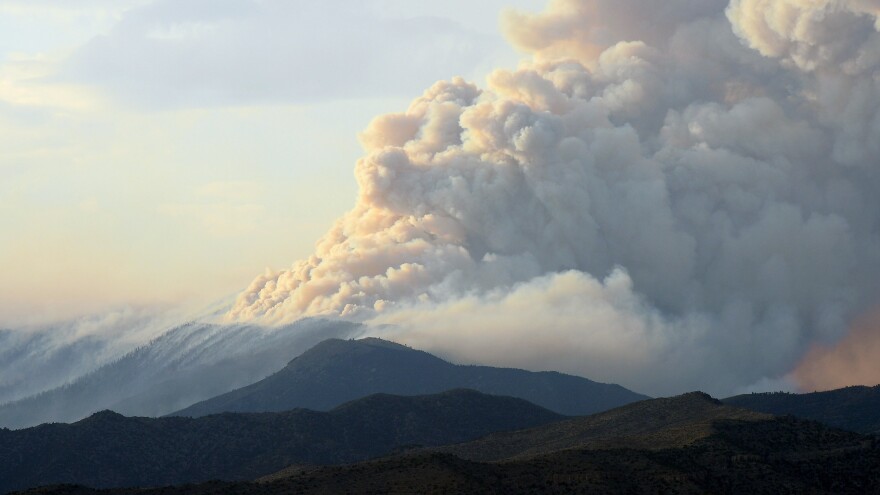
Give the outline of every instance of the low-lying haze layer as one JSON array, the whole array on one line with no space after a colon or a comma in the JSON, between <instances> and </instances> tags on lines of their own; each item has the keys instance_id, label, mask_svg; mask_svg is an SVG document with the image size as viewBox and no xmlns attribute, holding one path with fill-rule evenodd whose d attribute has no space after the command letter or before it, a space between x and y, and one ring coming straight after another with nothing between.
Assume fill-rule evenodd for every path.
<instances>
[{"instance_id":1,"label":"low-lying haze layer","mask_svg":"<svg viewBox=\"0 0 880 495\"><path fill-rule=\"evenodd\" d=\"M673 0L556 0L541 14L508 13L503 22L512 43L533 55L517 69L493 71L484 89L458 78L434 84L404 112L377 117L361 136L366 153L354 170L361 190L357 203L318 244L314 255L286 270L261 276L238 298L227 319L277 324L312 315L337 315L375 322L377 332L454 359L573 372L656 395L698 388L722 395L784 378L814 344L834 342L844 336L852 319L880 300L880 7L873 0Z\"/></svg>"}]
</instances>

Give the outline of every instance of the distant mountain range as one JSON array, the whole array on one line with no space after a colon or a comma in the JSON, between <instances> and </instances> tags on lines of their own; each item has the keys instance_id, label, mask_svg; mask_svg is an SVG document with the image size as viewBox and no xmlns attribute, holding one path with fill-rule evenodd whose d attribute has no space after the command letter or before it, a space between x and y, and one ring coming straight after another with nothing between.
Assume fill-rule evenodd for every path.
<instances>
[{"instance_id":1,"label":"distant mountain range","mask_svg":"<svg viewBox=\"0 0 880 495\"><path fill-rule=\"evenodd\" d=\"M598 383L584 378L553 372L532 372L516 369L454 365L428 353L376 338L357 340L330 339L322 342L291 361L288 365L273 375L247 386L177 411L173 415L197 417L222 412L247 412L280 411L301 407L318 410L326 410L344 402L375 393L410 395L430 394L458 388L467 388L490 394L518 397L561 414L584 416L648 398L618 385Z\"/></svg>"},{"instance_id":2,"label":"distant mountain range","mask_svg":"<svg viewBox=\"0 0 880 495\"><path fill-rule=\"evenodd\" d=\"M830 428L819 423L788 417L774 417L729 406L698 392L673 398L643 401L590 417L570 419L520 431L493 434L476 441L431 449L422 449L351 465L317 467L293 466L251 482L220 482L147 490L112 490L98 492L77 486L50 487L27 492L33 494L90 494L119 495L133 493L145 495L269 494L386 493L477 493L500 494L537 493L643 493L720 494L765 493L861 494L880 493L880 443L877 438Z\"/></svg>"},{"instance_id":3,"label":"distant mountain range","mask_svg":"<svg viewBox=\"0 0 880 495\"><path fill-rule=\"evenodd\" d=\"M374 395L342 405L327 413L301 409L281 413L223 414L197 418L129 418L110 411L101 412L73 424L48 424L21 430L0 430L0 493L48 483L75 482L97 487L150 486L208 481L212 479L245 480L271 473L291 464L334 464L355 462L390 453L395 449L433 446L475 439L491 432L525 428L560 420L562 416L519 399L485 395L473 391L457 390L429 396L409 397Z\"/></svg>"},{"instance_id":4,"label":"distant mountain range","mask_svg":"<svg viewBox=\"0 0 880 495\"><path fill-rule=\"evenodd\" d=\"M725 403L736 406L777 415L791 415L824 423L836 427L862 433L880 434L880 385L872 387L856 386L828 391L803 394L783 393L785 392L745 394L724 399Z\"/></svg>"}]
</instances>

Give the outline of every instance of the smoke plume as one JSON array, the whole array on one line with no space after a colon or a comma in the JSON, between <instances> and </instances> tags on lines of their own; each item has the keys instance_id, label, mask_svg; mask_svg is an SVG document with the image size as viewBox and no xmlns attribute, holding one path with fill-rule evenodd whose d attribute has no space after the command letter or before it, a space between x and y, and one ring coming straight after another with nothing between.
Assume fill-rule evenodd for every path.
<instances>
[{"instance_id":1,"label":"smoke plume","mask_svg":"<svg viewBox=\"0 0 880 495\"><path fill-rule=\"evenodd\" d=\"M70 320L11 329L0 328L0 406L4 403L42 392L68 383L114 360L163 332L178 317L177 312L163 308L126 307L97 315L85 316Z\"/></svg>"},{"instance_id":2,"label":"smoke plume","mask_svg":"<svg viewBox=\"0 0 880 495\"><path fill-rule=\"evenodd\" d=\"M360 191L356 205L318 242L314 255L287 270L261 275L240 296L227 318L276 324L311 315L335 315L374 322L377 331L459 360L564 370L658 394L700 388L720 395L785 376L815 342L841 339L854 316L880 301L880 9L874 0L671 0L556 0L542 14L508 13L502 22L512 43L531 55L519 68L490 73L483 88L458 78L436 83L403 112L377 117L360 137L366 152L354 168Z\"/></svg>"},{"instance_id":3,"label":"smoke plume","mask_svg":"<svg viewBox=\"0 0 880 495\"><path fill-rule=\"evenodd\" d=\"M880 313L880 309L875 309L869 313L856 319L852 329L843 340L833 346L816 344L806 355L792 373L792 377L803 391L818 391L838 388L854 384L875 385L880 384Z\"/></svg>"}]
</instances>

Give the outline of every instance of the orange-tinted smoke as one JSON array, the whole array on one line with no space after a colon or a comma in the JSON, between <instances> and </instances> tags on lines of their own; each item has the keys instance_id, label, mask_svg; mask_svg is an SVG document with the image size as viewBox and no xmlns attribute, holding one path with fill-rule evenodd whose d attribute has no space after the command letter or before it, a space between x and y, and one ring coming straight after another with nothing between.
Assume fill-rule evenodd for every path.
<instances>
[{"instance_id":1,"label":"orange-tinted smoke","mask_svg":"<svg viewBox=\"0 0 880 495\"><path fill-rule=\"evenodd\" d=\"M806 392L826 390L853 385L877 385L880 381L880 306L855 321L849 334L835 346L815 346L806 355L793 372L792 376L801 390Z\"/></svg>"}]
</instances>

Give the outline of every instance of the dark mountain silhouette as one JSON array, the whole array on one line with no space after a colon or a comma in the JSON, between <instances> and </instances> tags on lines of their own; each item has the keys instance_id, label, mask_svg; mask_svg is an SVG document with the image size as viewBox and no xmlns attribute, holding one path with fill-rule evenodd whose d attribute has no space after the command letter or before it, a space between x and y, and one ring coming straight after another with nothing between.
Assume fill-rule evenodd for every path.
<instances>
[{"instance_id":1,"label":"dark mountain silhouette","mask_svg":"<svg viewBox=\"0 0 880 495\"><path fill-rule=\"evenodd\" d=\"M674 398L646 401L587 418L577 418L521 431L492 435L474 442L407 453L345 466L311 467L291 467L253 482L226 483L220 482L140 491L116 490L101 493L115 495L134 493L149 495L263 494L400 493L477 493L500 494L539 493L638 493L723 494L762 493L865 494L880 493L880 444L876 438L831 428L819 423L790 417L775 417L723 405L705 394L694 393ZM73 495L99 493L81 487L65 486L39 490L29 493ZM491 462L463 459L459 455L495 460Z\"/></svg>"},{"instance_id":2,"label":"dark mountain silhouette","mask_svg":"<svg viewBox=\"0 0 880 495\"><path fill-rule=\"evenodd\" d=\"M129 418L106 410L73 424L47 424L23 430L0 430L0 492L48 483L73 482L99 487L126 486L149 486L206 481L211 479L244 480L271 473L291 464L332 464L358 461L385 454L397 449L436 445L473 439L494 431L530 427L562 419L559 415L519 399L485 395L474 391L456 390L436 395L413 397L375 395L342 405L327 413L301 409L280 413L222 414L197 418Z\"/></svg>"},{"instance_id":3,"label":"dark mountain silhouette","mask_svg":"<svg viewBox=\"0 0 880 495\"><path fill-rule=\"evenodd\" d=\"M725 403L735 406L778 415L790 415L821 422L834 427L862 433L880 434L880 385L872 387L854 386L829 391L798 394L781 392L745 394L724 399Z\"/></svg>"},{"instance_id":4,"label":"dark mountain silhouette","mask_svg":"<svg viewBox=\"0 0 880 495\"><path fill-rule=\"evenodd\" d=\"M584 378L553 372L532 372L515 369L455 365L422 351L375 338L356 340L331 339L320 343L293 360L282 370L256 383L190 406L173 414L194 417L227 411L236 412L280 411L300 407L318 410L327 410L343 402L374 393L389 393L401 395L416 395L434 393L456 388L468 388L491 394L518 397L559 413L569 415L584 415L606 410L648 398L617 385L597 383Z\"/></svg>"}]
</instances>

